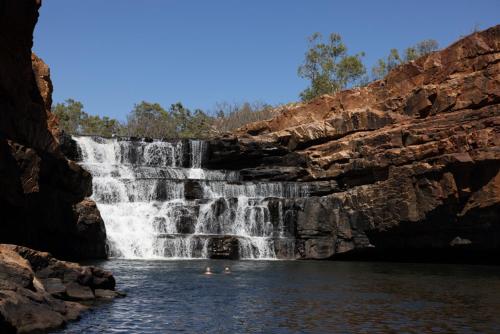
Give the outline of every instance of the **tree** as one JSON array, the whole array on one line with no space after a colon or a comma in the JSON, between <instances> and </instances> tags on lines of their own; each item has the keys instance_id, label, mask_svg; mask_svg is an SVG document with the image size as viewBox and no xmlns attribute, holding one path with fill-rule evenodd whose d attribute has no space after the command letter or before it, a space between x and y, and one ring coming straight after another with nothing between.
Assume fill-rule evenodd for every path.
<instances>
[{"instance_id":1,"label":"tree","mask_svg":"<svg viewBox=\"0 0 500 334\"><path fill-rule=\"evenodd\" d=\"M179 102L171 105L169 111L175 129L176 137L184 138L188 138L194 136L189 131L189 125L191 118L191 114L190 110L186 108Z\"/></svg>"},{"instance_id":2,"label":"tree","mask_svg":"<svg viewBox=\"0 0 500 334\"><path fill-rule=\"evenodd\" d=\"M169 113L174 125L176 136L176 138L205 138L209 137L212 131L213 118L204 113L201 109L197 109L193 112L183 106L179 101L178 103L172 104L169 110Z\"/></svg>"},{"instance_id":3,"label":"tree","mask_svg":"<svg viewBox=\"0 0 500 334\"><path fill-rule=\"evenodd\" d=\"M386 59L379 59L376 66L372 67L372 74L373 80L378 80L383 78L393 69L398 66L415 60L425 55L432 53L438 49L438 42L432 39L427 39L405 49L403 59L399 54L398 49L391 49L389 54Z\"/></svg>"},{"instance_id":4,"label":"tree","mask_svg":"<svg viewBox=\"0 0 500 334\"><path fill-rule=\"evenodd\" d=\"M179 102L171 105L167 112L157 103L151 103L143 101L135 106L127 118L126 133L130 136L161 138L206 138L211 134L213 120L200 109L196 109L193 113Z\"/></svg>"},{"instance_id":5,"label":"tree","mask_svg":"<svg viewBox=\"0 0 500 334\"><path fill-rule=\"evenodd\" d=\"M143 101L141 103L135 104L133 109L128 116L126 130L127 134L131 136L163 138L170 138L175 136L175 130L170 116L160 104Z\"/></svg>"},{"instance_id":6,"label":"tree","mask_svg":"<svg viewBox=\"0 0 500 334\"><path fill-rule=\"evenodd\" d=\"M247 124L253 122L268 119L272 117L272 106L259 101L251 103L247 102L241 103L234 103L222 102L216 103L214 112L213 113L217 115L216 118L212 119L213 129L215 132L222 133L234 130Z\"/></svg>"},{"instance_id":7,"label":"tree","mask_svg":"<svg viewBox=\"0 0 500 334\"><path fill-rule=\"evenodd\" d=\"M90 134L97 135L105 137L110 137L114 135L118 135L122 134L123 130L123 126L115 119L110 118L106 116L102 118L95 116L86 115L82 120L81 125L82 129L82 133L86 134Z\"/></svg>"},{"instance_id":8,"label":"tree","mask_svg":"<svg viewBox=\"0 0 500 334\"><path fill-rule=\"evenodd\" d=\"M110 118L106 116L102 118L99 116L88 115L83 109L83 104L80 102L70 98L63 103L58 103L53 107L53 111L59 120L59 127L66 132L73 135L78 135L83 134L104 136L109 137L115 134L120 134L123 130L122 124L115 119Z\"/></svg>"},{"instance_id":9,"label":"tree","mask_svg":"<svg viewBox=\"0 0 500 334\"><path fill-rule=\"evenodd\" d=\"M321 33L314 33L309 39L309 49L306 53L304 62L298 69L298 76L310 80L310 87L304 90L300 95L303 100L309 100L323 94L331 94L354 84L364 76L366 70L361 60L365 53L350 55L347 54L347 48L343 42L341 36L335 33L330 34L328 41L324 44Z\"/></svg>"},{"instance_id":10,"label":"tree","mask_svg":"<svg viewBox=\"0 0 500 334\"><path fill-rule=\"evenodd\" d=\"M191 138L195 138L202 139L207 138L211 135L212 129L212 125L213 121L211 117L207 115L200 109L196 109L192 115L188 127L188 133Z\"/></svg>"},{"instance_id":11,"label":"tree","mask_svg":"<svg viewBox=\"0 0 500 334\"><path fill-rule=\"evenodd\" d=\"M437 41L432 39L428 39L420 42L416 44L415 49L416 47L418 57L420 57L431 53L439 49L439 45Z\"/></svg>"},{"instance_id":12,"label":"tree","mask_svg":"<svg viewBox=\"0 0 500 334\"><path fill-rule=\"evenodd\" d=\"M58 103L52 108L53 112L59 121L59 127L66 132L70 134L82 134L82 129L81 124L83 120L87 114L83 110L83 104L80 102L70 98L61 103Z\"/></svg>"}]
</instances>

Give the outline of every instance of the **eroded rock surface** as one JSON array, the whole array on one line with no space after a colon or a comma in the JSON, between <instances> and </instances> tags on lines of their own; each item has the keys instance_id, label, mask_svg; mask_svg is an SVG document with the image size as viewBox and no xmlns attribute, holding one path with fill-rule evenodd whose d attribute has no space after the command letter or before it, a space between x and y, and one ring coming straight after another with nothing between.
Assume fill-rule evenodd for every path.
<instances>
[{"instance_id":1,"label":"eroded rock surface","mask_svg":"<svg viewBox=\"0 0 500 334\"><path fill-rule=\"evenodd\" d=\"M64 138L58 128L55 116L50 112L52 88L49 68L40 58L31 53L33 29L37 20L40 1L32 0L21 1L7 0L0 4L0 30L3 32L0 45L0 210L0 242L19 244L51 252L62 258L82 259L87 258L102 258L106 256L104 226L97 210L86 197L91 196L91 177L89 173L63 155L58 138ZM83 210L82 205L91 208Z\"/></svg>"},{"instance_id":2,"label":"eroded rock surface","mask_svg":"<svg viewBox=\"0 0 500 334\"><path fill-rule=\"evenodd\" d=\"M75 263L60 261L54 258L48 253L35 251L31 249L14 245L0 244L0 332L5 334L12 333L27 333L42 332L62 326L68 321L77 319L81 312L86 310L99 300L108 300L120 295L118 292L114 291L115 281L111 273L92 266L81 266Z\"/></svg>"},{"instance_id":3,"label":"eroded rock surface","mask_svg":"<svg viewBox=\"0 0 500 334\"><path fill-rule=\"evenodd\" d=\"M383 80L374 82L365 87L343 91L332 96L325 95L312 101L285 108L275 118L250 124L236 131L234 135L210 141L208 168L240 169L245 179L310 182L313 198L297 199L294 207L296 218L297 254L299 258L324 258L361 251L384 254L435 255L439 252L460 256L472 253L491 258L500 250L500 25L467 37L446 48L395 69Z\"/></svg>"}]
</instances>

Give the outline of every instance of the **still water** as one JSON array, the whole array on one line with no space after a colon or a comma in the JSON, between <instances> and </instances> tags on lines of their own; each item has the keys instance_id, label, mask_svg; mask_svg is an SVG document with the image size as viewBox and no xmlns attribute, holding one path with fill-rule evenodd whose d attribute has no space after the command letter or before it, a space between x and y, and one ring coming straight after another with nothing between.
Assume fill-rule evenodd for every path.
<instances>
[{"instance_id":1,"label":"still water","mask_svg":"<svg viewBox=\"0 0 500 334\"><path fill-rule=\"evenodd\" d=\"M73 323L58 333L313 333L500 333L500 267L430 264L373 263L358 262L242 261L204 260L194 261L155 261L112 260L98 264L113 272L117 280L117 288L128 296L103 305L84 314L81 320ZM201 274L208 264L216 274L209 276ZM232 274L226 275L221 272L226 264L232 268Z\"/></svg>"}]
</instances>

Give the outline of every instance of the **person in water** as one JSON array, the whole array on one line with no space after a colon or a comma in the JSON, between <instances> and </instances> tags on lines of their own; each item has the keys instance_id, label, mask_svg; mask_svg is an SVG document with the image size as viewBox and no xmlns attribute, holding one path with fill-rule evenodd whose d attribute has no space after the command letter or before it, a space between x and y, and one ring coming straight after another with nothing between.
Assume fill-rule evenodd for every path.
<instances>
[{"instance_id":1,"label":"person in water","mask_svg":"<svg viewBox=\"0 0 500 334\"><path fill-rule=\"evenodd\" d=\"M204 273L206 275L211 275L212 273L211 268L208 266L207 266Z\"/></svg>"},{"instance_id":2,"label":"person in water","mask_svg":"<svg viewBox=\"0 0 500 334\"><path fill-rule=\"evenodd\" d=\"M230 266L225 266L224 269L224 273L226 274L230 274L231 272L230 268L228 267Z\"/></svg>"}]
</instances>

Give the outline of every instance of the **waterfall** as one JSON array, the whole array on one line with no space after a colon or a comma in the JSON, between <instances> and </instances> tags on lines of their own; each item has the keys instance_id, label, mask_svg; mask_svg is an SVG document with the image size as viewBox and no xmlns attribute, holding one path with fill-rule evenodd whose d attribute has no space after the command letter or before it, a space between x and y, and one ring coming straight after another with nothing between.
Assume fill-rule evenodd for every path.
<instances>
[{"instance_id":1,"label":"waterfall","mask_svg":"<svg viewBox=\"0 0 500 334\"><path fill-rule=\"evenodd\" d=\"M183 259L217 257L228 252L241 259L262 259L295 258L295 244L292 226L286 220L286 199L307 196L307 187L293 182L242 182L237 171L212 170L202 169L207 150L206 142L197 140L162 141L158 140L146 141L84 136L78 136L73 138L77 142L82 159L81 165L93 175L93 198L96 202L106 226L111 255L117 257L147 259L162 258Z\"/></svg>"}]
</instances>

